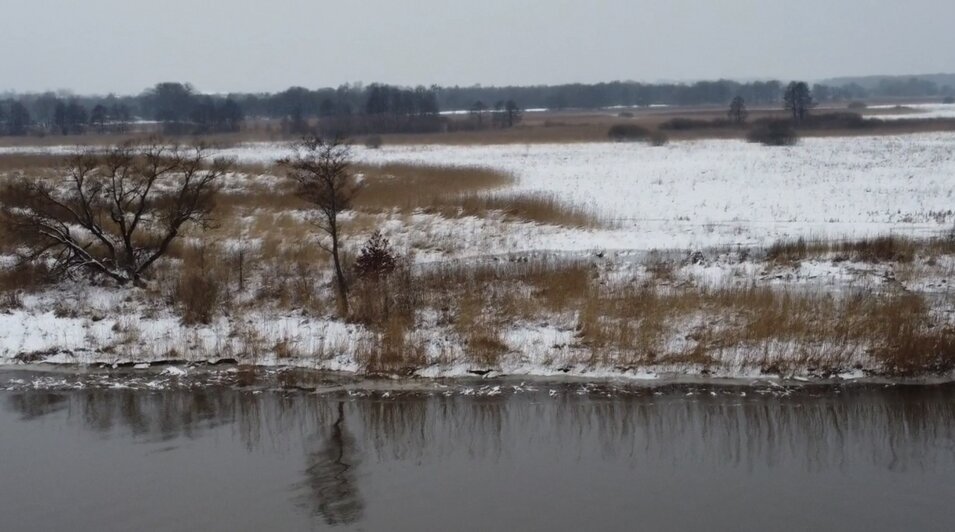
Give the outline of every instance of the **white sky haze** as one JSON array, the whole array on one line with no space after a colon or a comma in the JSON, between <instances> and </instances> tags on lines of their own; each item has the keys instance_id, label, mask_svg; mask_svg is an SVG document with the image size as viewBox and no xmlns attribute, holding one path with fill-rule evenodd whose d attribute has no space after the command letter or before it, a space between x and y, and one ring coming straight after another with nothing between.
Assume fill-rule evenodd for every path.
<instances>
[{"instance_id":1,"label":"white sky haze","mask_svg":"<svg viewBox=\"0 0 955 532\"><path fill-rule=\"evenodd\" d=\"M955 0L803 0L799 2L772 0L491 0L480 1L438 0L269 0L2 0L3 26L0 37L4 58L0 79L0 90L32 91L66 89L81 93L135 93L162 80L190 82L203 92L278 91L295 84L312 88L356 81L404 84L546 84L627 79L645 81L732 78L820 79L840 75L911 74L955 71Z\"/></svg>"}]
</instances>

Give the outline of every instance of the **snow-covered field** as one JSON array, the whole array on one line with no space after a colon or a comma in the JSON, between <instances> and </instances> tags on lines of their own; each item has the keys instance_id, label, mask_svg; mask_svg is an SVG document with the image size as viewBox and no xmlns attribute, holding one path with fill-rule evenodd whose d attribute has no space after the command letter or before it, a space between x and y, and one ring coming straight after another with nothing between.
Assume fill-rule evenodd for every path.
<instances>
[{"instance_id":1,"label":"snow-covered field","mask_svg":"<svg viewBox=\"0 0 955 532\"><path fill-rule=\"evenodd\" d=\"M387 146L379 150L356 149L356 156L364 162L379 163L393 162L490 167L510 172L518 177L516 190L553 192L566 202L585 206L615 225L614 229L597 231L559 230L522 231L521 238L507 240L512 252L527 249L574 250L605 249L691 249L727 245L767 245L778 239L795 237L848 238L897 232L922 236L952 227L955 216L955 133L937 133L916 135L804 139L795 147L770 148L735 140L678 141L663 147L621 143L465 146ZM273 144L252 144L222 152L241 161L264 162L283 156L286 146Z\"/></svg>"},{"instance_id":2,"label":"snow-covered field","mask_svg":"<svg viewBox=\"0 0 955 532\"><path fill-rule=\"evenodd\" d=\"M913 104L901 106L905 109L911 109L911 112L897 113L884 113L880 114L878 110L890 110L895 109L900 106L892 105L870 106L869 110L876 110L876 112L865 117L870 118L875 118L885 120L916 119L951 118L955 118L955 104L936 104Z\"/></svg>"},{"instance_id":3,"label":"snow-covered field","mask_svg":"<svg viewBox=\"0 0 955 532\"><path fill-rule=\"evenodd\" d=\"M383 221L387 234L406 250L408 240L456 242L453 252L418 253L419 261L514 252L549 251L568 253L602 250L614 268L649 249L702 250L711 258L710 248L764 246L784 237L849 238L895 233L926 236L952 230L955 217L955 133L896 136L804 139L795 147L771 148L730 139L674 142L662 147L607 143L464 146L387 146L378 150L355 148L356 159L368 163L405 163L488 167L512 173L518 180L509 192L548 192L569 203L584 206L609 224L603 229L579 229L474 217L450 220L426 213ZM0 314L0 365L28 352L52 362L117 363L160 360L180 356L198 360L254 355L259 364L293 364L322 369L356 371L360 350L374 340L371 331L330 318L273 310L219 318L209 326L182 326L172 310L156 311L126 300L122 291L71 285L57 291L23 297L23 308ZM624 368L580 365L581 354L564 349L576 334L572 323L515 323L499 335L511 354L497 369L509 374L652 378L659 372L684 372L680 367ZM792 272L768 271L763 264L740 258L737 262L714 260L677 267L675 279L701 286L757 282L790 286L878 286L896 281L891 267L828 262L804 264ZM437 326L426 325L415 331L435 362L451 354L463 361L462 346ZM248 144L218 152L242 162L270 162L287 154L286 144ZM758 366L747 359L752 353L729 350L721 354L722 375L752 375ZM467 362L430 363L416 374L429 377L466 375L472 368ZM942 273L930 292L948 297L950 289L943 278L953 265L921 265ZM66 152L73 148L0 148L0 152ZM904 290L922 290L929 281L914 278ZM868 367L870 360L861 350L851 367ZM279 345L293 357L278 359ZM647 274L636 265L634 280ZM944 320L954 319L947 305ZM782 357L792 346L781 345Z\"/></svg>"},{"instance_id":4,"label":"snow-covered field","mask_svg":"<svg viewBox=\"0 0 955 532\"><path fill-rule=\"evenodd\" d=\"M736 140L708 140L673 142L661 148L638 143L517 144L477 146L431 145L395 145L376 150L355 147L356 160L371 163L407 163L488 167L509 172L519 178L511 191L552 192L566 202L584 206L613 225L612 229L595 231L517 226L518 234L501 236L493 251L624 249L691 249L729 245L767 245L778 239L799 237L848 238L894 233L927 235L951 228L955 220L955 132L906 135L802 139L796 147L771 148ZM243 162L268 163L288 154L288 145L280 143L253 143L217 152ZM65 153L73 147L0 148L0 154L22 152ZM462 232L482 238L500 229L496 224L489 229L462 222Z\"/></svg>"}]
</instances>

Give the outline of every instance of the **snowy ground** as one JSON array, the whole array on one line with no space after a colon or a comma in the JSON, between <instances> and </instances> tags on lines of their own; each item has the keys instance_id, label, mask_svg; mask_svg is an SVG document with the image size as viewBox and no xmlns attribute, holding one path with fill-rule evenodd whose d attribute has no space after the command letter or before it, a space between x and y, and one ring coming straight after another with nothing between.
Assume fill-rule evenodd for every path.
<instances>
[{"instance_id":1,"label":"snowy ground","mask_svg":"<svg viewBox=\"0 0 955 532\"><path fill-rule=\"evenodd\" d=\"M523 231L500 251L620 249L692 249L729 245L767 245L778 239L791 237L848 238L897 232L922 236L952 227L955 217L955 133L898 136L805 139L793 148L770 148L735 140L678 141L663 147L616 143L533 145L459 146L392 146L377 150L356 149L356 155L362 161L376 163L393 162L490 167L511 172L519 178L515 190L553 192L565 201L586 206L615 225L615 229L598 231L556 230ZM223 151L241 161L268 162L283 155L284 145L255 144Z\"/></svg>"},{"instance_id":2,"label":"snowy ground","mask_svg":"<svg viewBox=\"0 0 955 532\"><path fill-rule=\"evenodd\" d=\"M550 191L566 202L584 206L616 226L610 230L584 231L546 227L516 227L515 235L500 234L498 223L489 228L500 236L492 251L627 249L692 249L731 245L767 245L782 237L850 238L891 233L927 235L951 228L955 220L955 132L908 135L804 139L795 147L771 148L736 140L709 140L674 142L664 147L651 147L641 143L516 144L481 146L414 145L386 146L378 151L355 147L356 159L371 163L391 162L488 167L511 172L519 179L512 191ZM255 143L217 152L244 162L268 163L288 154L287 144ZM461 224L461 237L486 252L484 239L491 233L480 224ZM69 152L72 147L0 148L0 154L22 152Z\"/></svg>"},{"instance_id":3,"label":"snowy ground","mask_svg":"<svg viewBox=\"0 0 955 532\"><path fill-rule=\"evenodd\" d=\"M875 113L866 115L866 118L875 118L885 120L916 119L949 118L955 118L955 104L911 104L902 106L905 109L911 109L911 112L899 113L891 113L879 114L878 110L890 110L895 109L900 106L893 105L870 106L868 110L876 110Z\"/></svg>"},{"instance_id":4,"label":"snowy ground","mask_svg":"<svg viewBox=\"0 0 955 532\"><path fill-rule=\"evenodd\" d=\"M601 250L621 260L649 249L697 250L738 246L765 246L783 237L848 238L894 233L932 235L951 229L955 218L955 133L899 136L806 139L792 148L769 148L740 141L714 140L675 142L663 147L612 143L540 145L456 146L388 146L379 150L355 149L358 160L373 163L392 162L489 167L513 173L518 178L513 190L551 192L567 202L586 206L611 223L608 229L586 230L475 218L448 221L426 213L387 222L389 234L405 240L457 242L454 250L418 254L419 261L547 249L570 254ZM192 360L229 358L255 352L254 362L266 365L289 364L321 369L357 371L360 348L372 340L370 331L327 318L266 311L240 316L223 316L209 326L184 327L171 311L157 312L125 298L123 291L75 286L24 298L22 308L0 314L0 364L12 363L17 355L32 354L36 360L63 363L122 363L155 361L181 357ZM497 370L509 374L653 379L668 372L685 372L687 368L667 367L625 369L579 365L580 354L558 347L568 344L574 330L561 324L516 323L500 337L513 353ZM717 286L738 279L790 285L880 285L891 271L848 263L806 263L780 277L766 276L762 265L746 261L731 264L718 260L684 267L676 273L700 285ZM442 339L443 330L419 330L435 363L416 372L422 376L460 376L475 368L464 362L439 363L449 353L460 353L462 347ZM220 151L243 162L268 162L287 154L285 144L253 144ZM746 353L728 352L722 370L726 376L752 375L756 367L746 363ZM915 279L909 288L950 294L944 279ZM854 364L864 368L868 361L861 354ZM66 151L71 148L39 148L34 151ZM844 377L857 378L862 372L852 371ZM0 149L1 153L30 149ZM952 264L938 270L951 272Z\"/></svg>"}]
</instances>

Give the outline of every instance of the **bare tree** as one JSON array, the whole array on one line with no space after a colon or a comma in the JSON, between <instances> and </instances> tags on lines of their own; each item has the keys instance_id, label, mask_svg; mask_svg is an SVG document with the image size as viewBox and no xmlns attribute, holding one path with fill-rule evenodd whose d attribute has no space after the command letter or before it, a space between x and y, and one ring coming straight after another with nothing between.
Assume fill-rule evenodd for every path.
<instances>
[{"instance_id":1,"label":"bare tree","mask_svg":"<svg viewBox=\"0 0 955 532\"><path fill-rule=\"evenodd\" d=\"M728 116L729 120L738 125L742 125L746 120L748 116L748 110L746 109L745 100L740 96L736 96L731 103L728 112Z\"/></svg>"},{"instance_id":2,"label":"bare tree","mask_svg":"<svg viewBox=\"0 0 955 532\"><path fill-rule=\"evenodd\" d=\"M507 127L512 127L521 121L522 115L521 109L514 100L508 100L505 105L506 117L506 123Z\"/></svg>"},{"instance_id":3,"label":"bare tree","mask_svg":"<svg viewBox=\"0 0 955 532\"><path fill-rule=\"evenodd\" d=\"M789 84L786 89L784 95L784 108L791 113L794 122L801 121L807 117L810 109L816 105L811 91L807 83L794 81Z\"/></svg>"},{"instance_id":4,"label":"bare tree","mask_svg":"<svg viewBox=\"0 0 955 532\"><path fill-rule=\"evenodd\" d=\"M79 271L107 276L121 285L133 284L141 287L144 274L161 257L167 253L170 245L188 225L208 227L218 188L217 180L230 168L230 162L224 159L207 160L203 147L166 146L157 139L143 143L126 143L100 151L89 151L71 157L65 179L55 182L47 179L20 177L0 189L0 221L12 230L23 248L23 260L52 262L54 272L67 276Z\"/></svg>"},{"instance_id":5,"label":"bare tree","mask_svg":"<svg viewBox=\"0 0 955 532\"><path fill-rule=\"evenodd\" d=\"M316 136L307 136L293 146L293 156L278 160L278 164L285 168L288 174L298 185L297 195L317 207L320 213L313 222L330 237L331 245L318 244L332 255L335 272L340 311L344 314L348 314L348 283L340 256L341 240L341 226L339 218L343 212L350 209L353 201L361 189L361 184L350 171L351 161L351 148L340 139L326 141Z\"/></svg>"},{"instance_id":6,"label":"bare tree","mask_svg":"<svg viewBox=\"0 0 955 532\"><path fill-rule=\"evenodd\" d=\"M476 123L478 129L483 127L484 116L488 108L486 104L482 101L478 100L473 103L469 110L469 114Z\"/></svg>"}]
</instances>

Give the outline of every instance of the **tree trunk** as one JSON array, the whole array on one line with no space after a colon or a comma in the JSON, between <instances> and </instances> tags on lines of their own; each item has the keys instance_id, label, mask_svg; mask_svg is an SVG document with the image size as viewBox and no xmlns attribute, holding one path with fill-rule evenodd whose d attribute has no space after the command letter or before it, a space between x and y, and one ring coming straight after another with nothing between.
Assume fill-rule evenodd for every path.
<instances>
[{"instance_id":1,"label":"tree trunk","mask_svg":"<svg viewBox=\"0 0 955 532\"><path fill-rule=\"evenodd\" d=\"M349 311L348 296L348 290L347 283L341 263L339 255L339 249L337 227L332 232L332 254L336 275L340 310L343 317L347 317Z\"/></svg>"}]
</instances>

